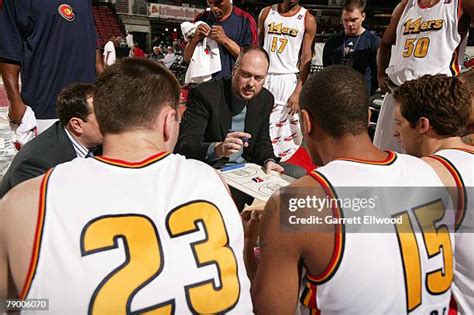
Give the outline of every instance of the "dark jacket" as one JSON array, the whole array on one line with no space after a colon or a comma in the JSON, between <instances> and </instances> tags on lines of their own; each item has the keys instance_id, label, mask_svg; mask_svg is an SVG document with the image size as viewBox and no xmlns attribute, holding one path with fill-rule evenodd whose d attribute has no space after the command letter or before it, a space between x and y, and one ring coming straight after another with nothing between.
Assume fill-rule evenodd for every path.
<instances>
[{"instance_id":1,"label":"dark jacket","mask_svg":"<svg viewBox=\"0 0 474 315\"><path fill-rule=\"evenodd\" d=\"M22 182L43 174L49 169L59 164L73 160L77 156L72 143L66 133L63 126L60 122L56 122L49 128L25 145L16 155L3 179L0 189L0 197L2 197L12 188Z\"/></svg>"},{"instance_id":2,"label":"dark jacket","mask_svg":"<svg viewBox=\"0 0 474 315\"><path fill-rule=\"evenodd\" d=\"M187 157L207 162L206 157L208 148L211 142L222 142L231 127L232 121L231 105L232 97L231 78L208 81L191 89L188 99L187 106L180 127L179 139L175 151ZM268 159L280 160L274 156L273 149L269 134L269 117L274 104L274 96L264 87L260 93L248 102L245 123L245 132L251 134L248 147L244 148L242 156L246 161L262 165Z\"/></svg>"}]
</instances>

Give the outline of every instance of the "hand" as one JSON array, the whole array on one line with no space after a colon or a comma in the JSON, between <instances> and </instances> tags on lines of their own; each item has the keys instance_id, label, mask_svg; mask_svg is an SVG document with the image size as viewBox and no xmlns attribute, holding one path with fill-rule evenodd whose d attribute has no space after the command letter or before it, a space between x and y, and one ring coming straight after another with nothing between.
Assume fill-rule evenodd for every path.
<instances>
[{"instance_id":1,"label":"hand","mask_svg":"<svg viewBox=\"0 0 474 315\"><path fill-rule=\"evenodd\" d=\"M226 42L228 38L222 26L216 25L211 28L211 32L210 36L217 42L221 44L223 44Z\"/></svg>"},{"instance_id":2,"label":"hand","mask_svg":"<svg viewBox=\"0 0 474 315\"><path fill-rule=\"evenodd\" d=\"M194 40L199 41L208 36L209 36L211 29L207 24L200 24L195 31L195 33L193 37Z\"/></svg>"},{"instance_id":3,"label":"hand","mask_svg":"<svg viewBox=\"0 0 474 315\"><path fill-rule=\"evenodd\" d=\"M14 104L13 103L10 105L9 110L8 116L11 123L18 125L20 125L27 108L25 104L20 100L20 101Z\"/></svg>"},{"instance_id":4,"label":"hand","mask_svg":"<svg viewBox=\"0 0 474 315\"><path fill-rule=\"evenodd\" d=\"M287 102L287 106L290 109L289 114L292 115L299 112L299 101L300 93L295 90L291 95L288 100Z\"/></svg>"},{"instance_id":5,"label":"hand","mask_svg":"<svg viewBox=\"0 0 474 315\"><path fill-rule=\"evenodd\" d=\"M241 150L245 147L248 147L248 141L244 141L241 139L245 138L250 139L251 135L245 132L235 131L236 132L231 132L227 134L223 142L216 145L215 150L218 157L228 157L235 153L239 152Z\"/></svg>"},{"instance_id":6,"label":"hand","mask_svg":"<svg viewBox=\"0 0 474 315\"><path fill-rule=\"evenodd\" d=\"M396 87L390 79L386 73L382 73L377 75L378 84L380 88L383 93L391 93L393 88Z\"/></svg>"},{"instance_id":7,"label":"hand","mask_svg":"<svg viewBox=\"0 0 474 315\"><path fill-rule=\"evenodd\" d=\"M253 249L256 244L258 237L258 232L259 228L260 220L262 216L265 203L256 207L251 206L247 208L241 213L241 217L244 229L244 238L246 246Z\"/></svg>"},{"instance_id":8,"label":"hand","mask_svg":"<svg viewBox=\"0 0 474 315\"><path fill-rule=\"evenodd\" d=\"M279 173L284 173L284 168L278 164L272 161L268 161L265 166L265 173L269 174L271 170L275 171Z\"/></svg>"}]
</instances>

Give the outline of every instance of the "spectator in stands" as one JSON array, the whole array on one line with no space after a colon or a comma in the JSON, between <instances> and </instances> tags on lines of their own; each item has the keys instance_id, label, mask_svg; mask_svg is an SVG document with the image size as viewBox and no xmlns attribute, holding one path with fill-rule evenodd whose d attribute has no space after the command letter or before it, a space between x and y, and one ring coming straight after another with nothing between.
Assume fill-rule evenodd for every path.
<instances>
[{"instance_id":1,"label":"spectator in stands","mask_svg":"<svg viewBox=\"0 0 474 315\"><path fill-rule=\"evenodd\" d=\"M167 53L161 61L165 66L165 67L170 68L175 61L176 59L176 55L175 55L173 47L169 46L167 49Z\"/></svg>"},{"instance_id":2,"label":"spectator in stands","mask_svg":"<svg viewBox=\"0 0 474 315\"><path fill-rule=\"evenodd\" d=\"M163 59L164 57L163 53L161 52L161 48L158 46L154 46L152 50L152 54L148 57L151 59L155 61L158 61Z\"/></svg>"},{"instance_id":3,"label":"spectator in stands","mask_svg":"<svg viewBox=\"0 0 474 315\"><path fill-rule=\"evenodd\" d=\"M57 120L55 105L58 94L65 86L73 82L96 82L96 46L97 40L92 13L91 1L85 0L74 1L69 4L59 4L54 1L26 1L4 0L0 2L0 70L10 104L9 117L12 124L18 125L22 124L21 128L27 133L37 125L39 133L43 131ZM21 70L21 95L19 87L19 76ZM26 117L27 108L30 108Z\"/></svg>"},{"instance_id":4,"label":"spectator in stands","mask_svg":"<svg viewBox=\"0 0 474 315\"><path fill-rule=\"evenodd\" d=\"M102 136L99 129L94 112L93 105L93 99L94 85L83 83L73 83L62 90L58 98L56 108L59 117L59 121L55 123L44 132L24 146L15 157L9 169L3 179L0 189L0 198L4 196L10 189L22 182L40 175L44 173L49 169L59 164L72 160L77 157L83 158L92 155L98 145L102 143Z\"/></svg>"},{"instance_id":5,"label":"spectator in stands","mask_svg":"<svg viewBox=\"0 0 474 315\"><path fill-rule=\"evenodd\" d=\"M326 42L323 52L323 63L324 67L336 64L341 64L350 66L364 76L365 81L368 92L372 95L378 89L376 57L378 48L380 44L380 38L369 31L362 26L366 16L365 10L366 4L366 0L345 0L342 6L342 11L341 18L344 29L344 31L337 33Z\"/></svg>"},{"instance_id":6,"label":"spectator in stands","mask_svg":"<svg viewBox=\"0 0 474 315\"><path fill-rule=\"evenodd\" d=\"M193 55L196 45L204 38L209 36L218 42L219 46L222 70L214 74L213 77L220 78L231 75L232 69L242 47L250 45L258 45L257 34L257 28L255 20L250 14L231 4L230 0L207 0L211 11L206 11L195 18L195 22L200 21L207 23L197 27L195 34L183 51L184 60L189 63Z\"/></svg>"},{"instance_id":7,"label":"spectator in stands","mask_svg":"<svg viewBox=\"0 0 474 315\"><path fill-rule=\"evenodd\" d=\"M118 40L116 36L112 35L113 36L110 36L109 40L104 47L104 54L103 52L104 59L104 63L106 67L114 64L116 60L116 51L115 47L117 46L118 42Z\"/></svg>"},{"instance_id":8,"label":"spectator in stands","mask_svg":"<svg viewBox=\"0 0 474 315\"><path fill-rule=\"evenodd\" d=\"M138 58L145 58L145 54L143 50L140 48L138 43L136 41L134 44L134 48L133 46L132 51L131 57Z\"/></svg>"},{"instance_id":9,"label":"spectator in stands","mask_svg":"<svg viewBox=\"0 0 474 315\"><path fill-rule=\"evenodd\" d=\"M132 48L134 45L134 35L132 34L128 31L127 32L126 39L126 43L128 48Z\"/></svg>"}]
</instances>

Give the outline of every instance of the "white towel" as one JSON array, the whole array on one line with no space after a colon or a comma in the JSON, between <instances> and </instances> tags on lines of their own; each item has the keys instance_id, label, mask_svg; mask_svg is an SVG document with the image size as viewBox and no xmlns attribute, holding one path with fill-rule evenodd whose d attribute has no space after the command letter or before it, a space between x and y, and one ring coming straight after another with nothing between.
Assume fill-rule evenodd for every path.
<instances>
[{"instance_id":1,"label":"white towel","mask_svg":"<svg viewBox=\"0 0 474 315\"><path fill-rule=\"evenodd\" d=\"M20 125L18 126L10 124L11 129L15 132L15 137L13 140L20 148L37 135L36 125L37 126L36 118L32 109L28 105Z\"/></svg>"},{"instance_id":2,"label":"white towel","mask_svg":"<svg viewBox=\"0 0 474 315\"><path fill-rule=\"evenodd\" d=\"M195 49L186 73L185 80L185 84L192 83L201 83L209 80L212 78L212 74L221 71L221 64L219 48L217 42L211 38L206 37L196 45ZM194 34L197 27L206 22L199 21L195 23L185 22L181 23L181 29L186 41L189 41Z\"/></svg>"}]
</instances>

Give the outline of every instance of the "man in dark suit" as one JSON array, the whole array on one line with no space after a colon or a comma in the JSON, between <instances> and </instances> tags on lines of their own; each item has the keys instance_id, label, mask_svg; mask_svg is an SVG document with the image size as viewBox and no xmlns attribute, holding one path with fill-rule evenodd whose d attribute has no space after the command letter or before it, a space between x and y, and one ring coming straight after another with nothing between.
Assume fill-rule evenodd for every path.
<instances>
[{"instance_id":1,"label":"man in dark suit","mask_svg":"<svg viewBox=\"0 0 474 315\"><path fill-rule=\"evenodd\" d=\"M89 151L102 143L102 137L94 114L92 101L94 88L94 84L77 83L73 83L62 90L58 98L56 106L57 113L60 121L55 123L45 131L29 142L18 152L3 179L0 189L0 197L2 197L13 187L22 182L40 175L44 173L49 169L59 164L72 160L77 157L84 157L91 154Z\"/></svg>"},{"instance_id":2,"label":"man in dark suit","mask_svg":"<svg viewBox=\"0 0 474 315\"><path fill-rule=\"evenodd\" d=\"M203 161L217 168L221 167L227 163L251 162L264 166L267 170L284 171L277 163L279 159L275 157L269 135L269 116L273 106L274 96L262 86L268 69L268 54L259 47L249 46L243 49L237 61L231 78L212 80L193 88L190 92L185 113L180 128L180 133L176 151L188 157Z\"/></svg>"}]
</instances>

